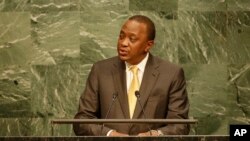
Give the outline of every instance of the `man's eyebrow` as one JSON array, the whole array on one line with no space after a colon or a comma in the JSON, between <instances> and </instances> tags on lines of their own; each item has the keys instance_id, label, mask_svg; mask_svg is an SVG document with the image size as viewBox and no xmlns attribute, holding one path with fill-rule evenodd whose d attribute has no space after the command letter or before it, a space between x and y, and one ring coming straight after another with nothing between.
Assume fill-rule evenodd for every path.
<instances>
[{"instance_id":1,"label":"man's eyebrow","mask_svg":"<svg viewBox=\"0 0 250 141\"><path fill-rule=\"evenodd\" d=\"M124 29L120 29L120 32L124 32Z\"/></svg>"},{"instance_id":2,"label":"man's eyebrow","mask_svg":"<svg viewBox=\"0 0 250 141\"><path fill-rule=\"evenodd\" d=\"M131 32L127 33L129 36L137 36L135 33ZM123 29L122 31L121 29L120 34L126 34L126 33Z\"/></svg>"}]
</instances>

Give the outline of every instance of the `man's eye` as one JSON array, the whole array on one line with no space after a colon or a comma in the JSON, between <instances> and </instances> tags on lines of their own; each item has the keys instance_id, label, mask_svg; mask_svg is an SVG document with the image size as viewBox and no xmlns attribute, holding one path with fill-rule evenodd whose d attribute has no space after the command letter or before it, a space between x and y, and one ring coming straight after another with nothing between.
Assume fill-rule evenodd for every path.
<instances>
[{"instance_id":1,"label":"man's eye","mask_svg":"<svg viewBox=\"0 0 250 141\"><path fill-rule=\"evenodd\" d=\"M131 43L132 42L135 42L136 40L136 38L130 38Z\"/></svg>"},{"instance_id":2,"label":"man's eye","mask_svg":"<svg viewBox=\"0 0 250 141\"><path fill-rule=\"evenodd\" d=\"M123 33L122 35L121 33L119 36L120 39L123 39L124 37Z\"/></svg>"}]
</instances>

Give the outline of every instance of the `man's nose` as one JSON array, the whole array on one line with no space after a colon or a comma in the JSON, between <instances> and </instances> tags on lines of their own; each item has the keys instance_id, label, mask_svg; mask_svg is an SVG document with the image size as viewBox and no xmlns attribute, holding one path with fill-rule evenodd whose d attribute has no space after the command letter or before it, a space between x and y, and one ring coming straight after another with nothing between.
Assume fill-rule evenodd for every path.
<instances>
[{"instance_id":1,"label":"man's nose","mask_svg":"<svg viewBox=\"0 0 250 141\"><path fill-rule=\"evenodd\" d=\"M129 43L129 42L128 38L123 38L125 39L121 40L121 44L123 47L127 47Z\"/></svg>"}]
</instances>

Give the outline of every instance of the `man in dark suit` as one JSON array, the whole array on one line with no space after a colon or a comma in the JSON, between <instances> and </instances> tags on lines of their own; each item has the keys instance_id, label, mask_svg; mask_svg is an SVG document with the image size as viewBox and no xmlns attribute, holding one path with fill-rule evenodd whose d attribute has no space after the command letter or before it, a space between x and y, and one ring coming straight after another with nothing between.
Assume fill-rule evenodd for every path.
<instances>
[{"instance_id":1,"label":"man in dark suit","mask_svg":"<svg viewBox=\"0 0 250 141\"><path fill-rule=\"evenodd\" d=\"M186 83L183 70L182 68L167 61L161 59L152 55L149 51L154 44L155 32L155 27L153 22L148 17L140 15L136 15L129 18L122 27L120 33L117 46L118 56L101 61L94 64L87 80L85 90L80 99L80 103L78 112L75 117L77 119L104 119L112 102L112 98L114 93L118 94L117 99L111 109L107 118L114 119L143 119L144 117L142 110L134 94L136 90L139 90L142 105L145 111L146 118L153 119L187 119L188 117L189 103L186 88ZM96 135L119 136L137 135L142 136L150 136L188 134L189 132L189 126L185 124L129 124L105 124L104 128L101 125L91 124L74 124L74 130L77 135ZM135 72L131 69L135 68Z\"/></svg>"}]
</instances>

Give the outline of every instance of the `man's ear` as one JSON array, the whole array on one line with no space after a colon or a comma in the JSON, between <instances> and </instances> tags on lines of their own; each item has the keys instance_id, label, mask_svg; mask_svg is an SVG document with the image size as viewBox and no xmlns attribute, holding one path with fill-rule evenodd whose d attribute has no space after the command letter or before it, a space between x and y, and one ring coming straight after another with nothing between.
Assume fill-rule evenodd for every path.
<instances>
[{"instance_id":1,"label":"man's ear","mask_svg":"<svg viewBox=\"0 0 250 141\"><path fill-rule=\"evenodd\" d=\"M148 51L153 47L154 43L154 40L149 40L148 42L147 40L147 45L144 51L146 52L150 52Z\"/></svg>"}]
</instances>

